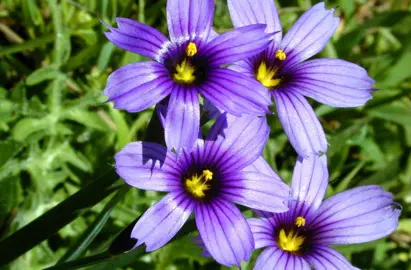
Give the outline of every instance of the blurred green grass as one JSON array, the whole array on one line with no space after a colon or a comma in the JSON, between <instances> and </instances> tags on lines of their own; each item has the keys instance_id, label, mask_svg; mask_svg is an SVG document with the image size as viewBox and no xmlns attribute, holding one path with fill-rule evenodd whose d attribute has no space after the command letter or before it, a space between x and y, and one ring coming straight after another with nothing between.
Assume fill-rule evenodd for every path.
<instances>
[{"instance_id":1,"label":"blurred green grass","mask_svg":"<svg viewBox=\"0 0 411 270\"><path fill-rule=\"evenodd\" d=\"M165 0L41 0L2 0L0 7L0 241L54 207L101 175L111 170L114 153L131 141L142 139L151 115L151 110L135 114L114 110L102 94L107 77L113 70L125 64L145 60L140 56L118 49L107 41L102 33L106 30L98 18L114 25L116 16L129 17L147 23L167 33L165 14ZM360 185L379 184L394 193L395 199L404 206L398 230L387 238L375 242L338 248L354 265L363 269L411 269L411 157L411 27L411 2L406 0L336 0L327 2L328 7L338 6L336 13L343 19L340 27L319 57L336 57L357 63L365 67L376 81L374 98L361 109L336 109L313 103L324 127L330 144L328 155L331 182L327 195ZM53 265L63 257L63 261L76 259L102 252L120 231L163 195L159 193L120 189L118 193L76 212L79 217L38 245L1 269L40 269ZM89 269L216 269L221 268L211 260L200 257L200 249L194 248L189 237L184 237L155 252L140 257L132 253L89 267ZM270 118L271 134L264 153L266 159L285 180L289 182L296 155L285 136L275 116ZM288 29L300 14L318 1L303 0L289 1L277 1L284 29ZM225 1L217 0L214 26L219 33L232 28Z\"/></svg>"}]
</instances>

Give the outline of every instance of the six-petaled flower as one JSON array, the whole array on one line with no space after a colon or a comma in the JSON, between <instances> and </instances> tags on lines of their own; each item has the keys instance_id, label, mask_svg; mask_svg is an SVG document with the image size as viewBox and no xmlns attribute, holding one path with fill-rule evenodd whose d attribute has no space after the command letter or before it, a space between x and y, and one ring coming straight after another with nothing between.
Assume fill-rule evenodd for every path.
<instances>
[{"instance_id":1,"label":"six-petaled flower","mask_svg":"<svg viewBox=\"0 0 411 270\"><path fill-rule=\"evenodd\" d=\"M197 227L207 249L216 261L227 266L240 265L240 261L248 261L251 253L254 249L254 243L250 228L241 212L233 203L237 203L251 208L274 212L283 212L287 210L286 204L289 197L289 189L271 169L271 175L260 173L261 168L271 168L260 156L269 133L269 128L264 118L245 116L239 118L223 115L216 120L205 141L198 139L192 150L183 149L180 157L159 144L140 142L130 143L115 156L117 172L128 184L141 189L169 192L164 198L148 209L144 215L139 219L130 236L138 240L136 246L145 243L148 252L159 248L168 242L180 229L194 211Z\"/></svg>"},{"instance_id":2,"label":"six-petaled flower","mask_svg":"<svg viewBox=\"0 0 411 270\"><path fill-rule=\"evenodd\" d=\"M356 64L336 59L317 59L304 62L304 61L322 50L339 25L339 19L333 15L334 9L326 10L323 2L315 5L300 17L283 38L281 36L282 29L275 5L273 0L227 0L232 21L235 27L242 27L259 23L267 23L267 32L276 32L273 40L267 48L258 55L237 63L230 68L254 78L267 88L275 100L276 109L284 130L294 148L300 156L306 157L311 155L325 153L327 149L327 141L322 127L316 115L304 96L312 98L322 103L336 107L349 107L360 106L370 99L374 80L368 76L366 70Z\"/></svg>"},{"instance_id":3,"label":"six-petaled flower","mask_svg":"<svg viewBox=\"0 0 411 270\"><path fill-rule=\"evenodd\" d=\"M218 36L211 29L214 12L214 0L167 0L167 17L170 41L160 32L144 24L125 18L117 18L118 28L108 26L110 32L105 33L107 38L119 47L124 49L151 58L155 61L140 62L127 65L117 70L110 75L104 92L114 104L115 108L125 109L130 112L138 112L158 103L168 97L168 109L165 124L165 140L169 149L192 148L199 132L200 118L200 107L199 94L203 95L215 105L236 116L247 114L260 116L270 111L266 108L271 104L269 94L261 84L241 73L220 66L229 64L254 55L265 49L273 37L273 33L265 33L265 24L250 25L230 31Z\"/></svg>"}]
</instances>

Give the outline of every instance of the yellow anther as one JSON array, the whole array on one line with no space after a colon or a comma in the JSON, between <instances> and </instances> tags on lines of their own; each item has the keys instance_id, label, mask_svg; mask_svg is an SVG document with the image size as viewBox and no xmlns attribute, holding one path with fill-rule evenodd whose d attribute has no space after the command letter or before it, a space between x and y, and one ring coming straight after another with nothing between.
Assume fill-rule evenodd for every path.
<instances>
[{"instance_id":1,"label":"yellow anther","mask_svg":"<svg viewBox=\"0 0 411 270\"><path fill-rule=\"evenodd\" d=\"M287 57L284 51L282 50L277 50L275 53L275 58L281 60L279 61L284 61L286 58Z\"/></svg>"},{"instance_id":2,"label":"yellow anther","mask_svg":"<svg viewBox=\"0 0 411 270\"><path fill-rule=\"evenodd\" d=\"M278 237L278 245L279 245L281 249L291 252L295 252L299 250L304 242L304 237L298 235L298 233L293 233L295 232L291 230L289 234L287 235L284 229L281 229L281 230Z\"/></svg>"},{"instance_id":3,"label":"yellow anther","mask_svg":"<svg viewBox=\"0 0 411 270\"><path fill-rule=\"evenodd\" d=\"M274 77L276 73L276 69L268 68L265 62L261 62L260 66L259 66L256 74L255 75L257 80L261 82L265 87L269 88L273 88L277 86L281 81L281 79L278 79Z\"/></svg>"},{"instance_id":4,"label":"yellow anther","mask_svg":"<svg viewBox=\"0 0 411 270\"><path fill-rule=\"evenodd\" d=\"M186 48L186 55L190 57L191 57L197 54L197 47L195 43L191 42L189 43L188 44Z\"/></svg>"},{"instance_id":5,"label":"yellow anther","mask_svg":"<svg viewBox=\"0 0 411 270\"><path fill-rule=\"evenodd\" d=\"M196 173L190 178L192 179L186 179L185 182L186 187L188 192L189 192L196 197L201 198L205 196L205 191L209 190L212 187L206 183L211 180L212 180L213 174L210 170L203 170L202 174L199 177Z\"/></svg>"},{"instance_id":6,"label":"yellow anther","mask_svg":"<svg viewBox=\"0 0 411 270\"><path fill-rule=\"evenodd\" d=\"M306 222L305 218L300 216L298 216L295 221L295 225L298 227L305 226Z\"/></svg>"},{"instance_id":7,"label":"yellow anther","mask_svg":"<svg viewBox=\"0 0 411 270\"><path fill-rule=\"evenodd\" d=\"M213 174L210 170L203 170L203 176L205 179L205 181L212 180Z\"/></svg>"},{"instance_id":8,"label":"yellow anther","mask_svg":"<svg viewBox=\"0 0 411 270\"><path fill-rule=\"evenodd\" d=\"M195 78L196 78L194 74L195 70L194 67L189 64L185 58L181 64L176 66L176 72L173 76L176 81L182 83L190 83L194 82Z\"/></svg>"}]
</instances>

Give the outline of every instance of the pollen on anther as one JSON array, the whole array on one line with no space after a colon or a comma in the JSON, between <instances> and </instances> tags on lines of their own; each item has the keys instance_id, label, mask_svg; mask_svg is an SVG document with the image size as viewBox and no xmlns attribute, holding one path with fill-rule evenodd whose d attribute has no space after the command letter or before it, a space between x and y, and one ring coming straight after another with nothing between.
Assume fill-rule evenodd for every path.
<instances>
[{"instance_id":1,"label":"pollen on anther","mask_svg":"<svg viewBox=\"0 0 411 270\"><path fill-rule=\"evenodd\" d=\"M206 181L211 180L212 180L213 174L210 170L203 170L203 177L204 177Z\"/></svg>"},{"instance_id":2,"label":"pollen on anther","mask_svg":"<svg viewBox=\"0 0 411 270\"><path fill-rule=\"evenodd\" d=\"M284 51L282 50L277 50L275 53L275 58L281 61L284 61L286 58L287 57Z\"/></svg>"},{"instance_id":3,"label":"pollen on anther","mask_svg":"<svg viewBox=\"0 0 411 270\"><path fill-rule=\"evenodd\" d=\"M298 216L295 221L295 225L298 227L305 226L306 222L305 218L300 216Z\"/></svg>"},{"instance_id":4,"label":"pollen on anther","mask_svg":"<svg viewBox=\"0 0 411 270\"><path fill-rule=\"evenodd\" d=\"M195 43L191 42L189 43L188 44L186 48L186 55L190 57L191 57L197 54L197 47Z\"/></svg>"}]
</instances>

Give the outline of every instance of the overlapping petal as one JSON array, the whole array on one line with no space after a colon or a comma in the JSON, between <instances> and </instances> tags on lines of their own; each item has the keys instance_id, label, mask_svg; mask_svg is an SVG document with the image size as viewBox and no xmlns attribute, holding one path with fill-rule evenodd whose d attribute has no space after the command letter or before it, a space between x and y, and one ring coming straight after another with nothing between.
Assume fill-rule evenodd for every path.
<instances>
[{"instance_id":1,"label":"overlapping petal","mask_svg":"<svg viewBox=\"0 0 411 270\"><path fill-rule=\"evenodd\" d=\"M181 228L187 220L193 211L196 204L194 201L187 197L184 192L175 192L168 194L162 199L148 209L138 221L131 233L131 237L137 239L137 243L136 246L140 245L144 243L146 246L146 251L149 252L158 249L167 243Z\"/></svg>"},{"instance_id":2,"label":"overlapping petal","mask_svg":"<svg viewBox=\"0 0 411 270\"><path fill-rule=\"evenodd\" d=\"M315 227L316 232L313 240L318 243L326 245L331 244L347 244L360 243L372 241L388 235L394 231L398 225L398 218L401 212L400 208L397 204L393 203L393 195L385 191L379 186L372 185L359 187L340 193L328 199L321 205L312 221L312 226Z\"/></svg>"},{"instance_id":3,"label":"overlapping petal","mask_svg":"<svg viewBox=\"0 0 411 270\"><path fill-rule=\"evenodd\" d=\"M326 246L320 245L314 245L311 250L312 251L303 257L312 265L315 270L342 270L340 269L352 270L359 269L352 266L350 262L342 255L338 252L333 249Z\"/></svg>"},{"instance_id":4,"label":"overlapping petal","mask_svg":"<svg viewBox=\"0 0 411 270\"><path fill-rule=\"evenodd\" d=\"M206 45L203 51L198 54L207 58L210 66L217 67L226 64L230 64L251 57L265 49L270 43L274 35L274 34L265 32L266 24L255 24L252 25L241 27L222 34L214 39Z\"/></svg>"},{"instance_id":5,"label":"overlapping petal","mask_svg":"<svg viewBox=\"0 0 411 270\"><path fill-rule=\"evenodd\" d=\"M256 160L250 165L243 169L243 171L247 171L258 172L269 176L278 181L282 181L280 177L278 175L264 159L263 157L260 157Z\"/></svg>"},{"instance_id":6,"label":"overlapping petal","mask_svg":"<svg viewBox=\"0 0 411 270\"><path fill-rule=\"evenodd\" d=\"M128 144L119 152L115 156L116 165L115 165L117 173L130 185L142 189L160 191L173 191L182 189L180 181L180 177L181 171L177 165L176 156L172 153L167 151L165 147L155 143L143 142L134 142Z\"/></svg>"},{"instance_id":7,"label":"overlapping petal","mask_svg":"<svg viewBox=\"0 0 411 270\"><path fill-rule=\"evenodd\" d=\"M240 73L224 68L217 68L209 71L208 80L199 87L200 92L215 105L221 109L237 116L244 114L248 114L262 116L269 112L268 107L271 103L269 92L258 82L253 78L245 76Z\"/></svg>"},{"instance_id":8,"label":"overlapping petal","mask_svg":"<svg viewBox=\"0 0 411 270\"><path fill-rule=\"evenodd\" d=\"M355 64L343 60L335 59L317 59L308 61L295 66L293 70L293 79L289 83L293 90L301 94L312 98L319 102L336 107L352 107L364 105L368 100L372 98L371 92L373 91L372 85L374 84L374 80L369 77L365 69Z\"/></svg>"},{"instance_id":9,"label":"overlapping petal","mask_svg":"<svg viewBox=\"0 0 411 270\"><path fill-rule=\"evenodd\" d=\"M112 73L108 78L104 94L109 97L109 101L114 101L114 108L124 109L130 112L137 112L146 109L160 101L170 94L172 87L172 81L169 76L169 74L162 64L149 61L151 62L140 62L127 65L120 68Z\"/></svg>"},{"instance_id":10,"label":"overlapping petal","mask_svg":"<svg viewBox=\"0 0 411 270\"><path fill-rule=\"evenodd\" d=\"M186 40L199 38L205 40L208 38L214 17L214 0L174 0L172 1L167 1L167 20L169 33L170 37L173 42L181 42Z\"/></svg>"},{"instance_id":11,"label":"overlapping petal","mask_svg":"<svg viewBox=\"0 0 411 270\"><path fill-rule=\"evenodd\" d=\"M200 108L198 94L195 88L183 86L178 84L174 84L168 105L167 115L165 121L165 138L166 144L169 149L174 149L179 153L183 147L190 151L198 137L200 121Z\"/></svg>"},{"instance_id":12,"label":"overlapping petal","mask_svg":"<svg viewBox=\"0 0 411 270\"><path fill-rule=\"evenodd\" d=\"M255 247L256 249L269 246L275 246L276 244L274 236L274 229L271 223L265 218L249 218L251 219L247 219L247 221L251 229L254 239L255 243Z\"/></svg>"},{"instance_id":13,"label":"overlapping petal","mask_svg":"<svg viewBox=\"0 0 411 270\"><path fill-rule=\"evenodd\" d=\"M311 211L315 210L320 206L325 194L328 184L328 177L327 160L325 155L320 157L316 156L312 156L307 158L298 157L294 170L291 185L293 198L301 202L304 202L304 207L309 207Z\"/></svg>"},{"instance_id":14,"label":"overlapping petal","mask_svg":"<svg viewBox=\"0 0 411 270\"><path fill-rule=\"evenodd\" d=\"M276 246L270 246L265 249L260 255L257 259L254 269L263 270L274 270L272 269L281 270L294 269L305 270L309 270L311 269L307 261L306 261L301 257L294 254L282 250Z\"/></svg>"},{"instance_id":15,"label":"overlapping petal","mask_svg":"<svg viewBox=\"0 0 411 270\"><path fill-rule=\"evenodd\" d=\"M236 117L224 114L217 119L215 122L223 129L219 131L213 131L213 134L222 134L215 137L208 137L205 146L204 162L211 164L218 164L221 172L227 174L231 172L237 172L254 162L261 154L269 134L269 127L266 122L267 119L248 115L240 117ZM223 123L227 121L226 129L224 125L217 123L217 121Z\"/></svg>"},{"instance_id":16,"label":"overlapping petal","mask_svg":"<svg viewBox=\"0 0 411 270\"><path fill-rule=\"evenodd\" d=\"M167 38L159 31L149 26L139 22L130 19L124 18L117 18L118 29L105 24L110 30L110 32L106 32L105 35L109 40L117 46L121 48L140 55L145 56L158 61L161 54L164 46L169 42Z\"/></svg>"},{"instance_id":17,"label":"overlapping petal","mask_svg":"<svg viewBox=\"0 0 411 270\"><path fill-rule=\"evenodd\" d=\"M235 265L239 266L242 261L248 261L254 248L254 240L249 226L248 225L241 212L232 204L223 200L217 199L209 203L205 204L198 204L195 210L196 224L202 239L207 250L215 260L221 264L231 267Z\"/></svg>"},{"instance_id":18,"label":"overlapping petal","mask_svg":"<svg viewBox=\"0 0 411 270\"><path fill-rule=\"evenodd\" d=\"M301 62L307 59L321 51L338 27L340 20L338 17L334 17L334 9L326 10L324 2L320 2L307 11L297 20L286 34L282 40L280 47L286 53L287 57L283 65L283 69L289 68L296 64Z\"/></svg>"},{"instance_id":19,"label":"overlapping petal","mask_svg":"<svg viewBox=\"0 0 411 270\"><path fill-rule=\"evenodd\" d=\"M273 95L275 100L278 116L285 132L291 143L298 154L303 157L307 157L313 154L325 153L327 150L327 141L322 127L312 108L305 98L301 95L290 91L273 91Z\"/></svg>"},{"instance_id":20,"label":"overlapping petal","mask_svg":"<svg viewBox=\"0 0 411 270\"><path fill-rule=\"evenodd\" d=\"M228 200L248 207L253 209L279 213L280 212L284 212L288 210L287 203L289 198L290 190L288 186L278 177L276 178L257 172L240 172L238 173L231 173L228 175L224 176L224 180L221 184L221 196Z\"/></svg>"},{"instance_id":21,"label":"overlapping petal","mask_svg":"<svg viewBox=\"0 0 411 270\"><path fill-rule=\"evenodd\" d=\"M282 29L277 10L273 0L261 0L257 1L253 0L228 0L228 6L230 14L231 19L233 24L236 28L253 24L267 24L266 32L270 33L277 32L275 36L274 43L280 43L282 35L281 33Z\"/></svg>"}]
</instances>

